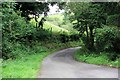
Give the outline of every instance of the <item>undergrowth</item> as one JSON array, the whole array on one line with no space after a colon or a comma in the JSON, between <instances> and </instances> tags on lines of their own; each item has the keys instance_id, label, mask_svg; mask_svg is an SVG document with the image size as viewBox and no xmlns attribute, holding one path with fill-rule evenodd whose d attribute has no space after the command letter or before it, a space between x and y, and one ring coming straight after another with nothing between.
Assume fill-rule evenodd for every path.
<instances>
[{"instance_id":1,"label":"undergrowth","mask_svg":"<svg viewBox=\"0 0 120 80\"><path fill-rule=\"evenodd\" d=\"M118 67L120 68L120 64L118 63L120 60L120 58L118 58L115 60L114 61L110 60L108 55L106 55L110 53L106 52L102 52L99 54L98 54L95 52L87 52L87 50L81 49L77 51L76 50L74 57L77 61L84 62L91 64L94 64L107 66L119 68Z\"/></svg>"},{"instance_id":2,"label":"undergrowth","mask_svg":"<svg viewBox=\"0 0 120 80\"><path fill-rule=\"evenodd\" d=\"M64 49L65 48L79 46L79 42L75 42L61 43L46 43L45 45L45 42L39 43L38 42L34 44L32 48L30 47L26 47L21 44L17 44L16 48L17 49L12 52L17 55L17 58L15 59L9 58L11 59L5 60L3 62L2 73L2 77L5 78L36 78L38 73L39 70L40 72L40 69L42 61L44 58L45 57L50 54L61 49ZM21 45L23 46L20 46Z\"/></svg>"}]
</instances>

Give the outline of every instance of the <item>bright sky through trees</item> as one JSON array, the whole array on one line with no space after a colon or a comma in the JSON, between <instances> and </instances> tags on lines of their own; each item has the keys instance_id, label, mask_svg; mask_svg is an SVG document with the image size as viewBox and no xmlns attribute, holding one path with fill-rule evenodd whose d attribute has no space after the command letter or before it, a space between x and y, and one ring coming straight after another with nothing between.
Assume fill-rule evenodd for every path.
<instances>
[{"instance_id":1,"label":"bright sky through trees","mask_svg":"<svg viewBox=\"0 0 120 80\"><path fill-rule=\"evenodd\" d=\"M65 13L64 12L64 10L60 10L58 6L56 5L53 6L49 5L50 11L49 10L48 15L53 14Z\"/></svg>"}]
</instances>

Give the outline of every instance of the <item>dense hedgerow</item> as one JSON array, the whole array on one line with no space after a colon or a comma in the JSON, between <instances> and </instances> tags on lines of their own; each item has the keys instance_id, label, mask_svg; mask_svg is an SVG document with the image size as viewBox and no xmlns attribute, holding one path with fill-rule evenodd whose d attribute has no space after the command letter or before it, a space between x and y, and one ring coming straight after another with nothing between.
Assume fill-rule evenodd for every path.
<instances>
[{"instance_id":1,"label":"dense hedgerow","mask_svg":"<svg viewBox=\"0 0 120 80\"><path fill-rule=\"evenodd\" d=\"M2 15L1 13L2 19L2 25L1 23L2 27L2 55L4 59L13 58L14 58L15 55L18 55L13 53L13 51L18 47L15 47L18 43L21 44L27 45L31 47L32 46L32 42L36 41L36 40L40 41L38 40L43 40L47 39L51 36L51 32L48 30L40 29L36 29L34 25L33 26L30 22L26 22L26 19L23 17L21 17L21 13L20 11L16 11L14 5L15 7L15 3L10 3L12 4L6 3L2 3L2 10L1 8Z\"/></svg>"},{"instance_id":2,"label":"dense hedgerow","mask_svg":"<svg viewBox=\"0 0 120 80\"><path fill-rule=\"evenodd\" d=\"M32 48L30 47L34 46L34 42L39 41L37 42L43 41L48 43L49 42L53 42L58 43L58 42L62 43L66 43L67 42L77 40L75 41L79 40L79 39L78 35L69 35L63 32L59 33L53 33L51 29L46 29L36 28L35 25L34 25L29 21L28 21L23 17L21 17L21 12L16 10L15 7L16 3L10 3L12 4L6 3L2 3L2 10L1 8L2 15L1 13L2 19L2 36L3 34L2 39L3 39L2 46L2 55L4 59L12 58L16 58L16 56L20 53L22 54L21 52L17 52L19 53L17 55L15 51L21 51L19 50L21 49L25 49L29 47ZM24 52L22 53L24 54Z\"/></svg>"},{"instance_id":3,"label":"dense hedgerow","mask_svg":"<svg viewBox=\"0 0 120 80\"><path fill-rule=\"evenodd\" d=\"M97 52L106 51L110 53L108 55L111 60L116 60L119 56L120 58L119 54L120 56L119 51L120 53L120 31L118 27L112 27L108 26L110 27L106 26L105 27L98 29L97 29L95 37L96 41L95 46L96 46L96 50Z\"/></svg>"},{"instance_id":4,"label":"dense hedgerow","mask_svg":"<svg viewBox=\"0 0 120 80\"><path fill-rule=\"evenodd\" d=\"M96 32L95 38L96 40L96 46L97 50L101 51L105 50L109 50L110 52L110 50L118 52L120 52L120 48L119 50L120 46L120 43L119 45L120 41L120 32L118 27L111 27L105 26L105 27L97 29Z\"/></svg>"}]
</instances>

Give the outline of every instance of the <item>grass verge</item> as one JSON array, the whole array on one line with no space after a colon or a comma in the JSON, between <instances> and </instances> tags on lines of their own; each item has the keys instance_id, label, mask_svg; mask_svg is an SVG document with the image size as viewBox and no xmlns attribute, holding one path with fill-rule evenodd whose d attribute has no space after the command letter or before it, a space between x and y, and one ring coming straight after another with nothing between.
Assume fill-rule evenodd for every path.
<instances>
[{"instance_id":1,"label":"grass verge","mask_svg":"<svg viewBox=\"0 0 120 80\"><path fill-rule=\"evenodd\" d=\"M35 78L37 74L36 74L39 68L40 64L41 63L43 58L48 54L50 53L48 52L41 52L43 53L33 55L29 55L20 59L12 60L10 60L4 61L3 66L3 71L2 75L3 73L3 78L27 78L32 77L30 78Z\"/></svg>"},{"instance_id":2,"label":"grass verge","mask_svg":"<svg viewBox=\"0 0 120 80\"><path fill-rule=\"evenodd\" d=\"M120 58L119 58L114 61L112 61L108 58L107 53L108 52L101 52L101 54L98 54L100 55L93 53L95 52L87 53L85 50L81 49L77 51L76 52L74 56L75 60L82 62L89 63L90 64L94 64L108 66L118 68L120 68L120 63L119 65Z\"/></svg>"},{"instance_id":3,"label":"grass verge","mask_svg":"<svg viewBox=\"0 0 120 80\"><path fill-rule=\"evenodd\" d=\"M64 49L65 48L79 46L79 42L69 42L65 44L63 43L55 44L57 43L48 43L45 45L43 47L38 44L34 45L35 47L31 49L29 48L30 49L25 48L27 49L20 48L22 49L15 47L17 48L15 52L14 50L15 53L19 55L19 53L21 54L19 59L18 57L15 59L10 59L3 61L2 72L2 77L5 78L36 78L38 73L39 70L40 72L40 69L42 61L44 58L45 57L50 54L61 49ZM45 43L41 44L42 45ZM42 51L41 49L42 47Z\"/></svg>"}]
</instances>

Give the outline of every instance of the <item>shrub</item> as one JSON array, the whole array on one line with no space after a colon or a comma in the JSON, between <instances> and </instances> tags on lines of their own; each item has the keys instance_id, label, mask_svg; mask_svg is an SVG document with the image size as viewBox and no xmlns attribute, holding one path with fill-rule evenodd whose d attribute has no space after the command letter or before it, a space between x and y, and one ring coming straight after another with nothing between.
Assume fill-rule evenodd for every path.
<instances>
[{"instance_id":1,"label":"shrub","mask_svg":"<svg viewBox=\"0 0 120 80\"><path fill-rule=\"evenodd\" d=\"M95 42L96 49L98 52L103 51L115 52L116 53L108 54L108 55L111 60L115 59L114 60L117 58L120 51L120 31L118 27L110 27L106 26L100 29L97 29L96 31L95 38L96 42L95 40L96 44Z\"/></svg>"},{"instance_id":2,"label":"shrub","mask_svg":"<svg viewBox=\"0 0 120 80\"><path fill-rule=\"evenodd\" d=\"M69 41L69 36L65 34L60 34L60 39L62 43L65 43Z\"/></svg>"},{"instance_id":3,"label":"shrub","mask_svg":"<svg viewBox=\"0 0 120 80\"><path fill-rule=\"evenodd\" d=\"M120 39L120 32L118 28L116 27L108 27L106 26L100 29L97 29L96 35L95 36L96 42L96 46L97 50L114 50L115 45L113 45L117 42L116 41Z\"/></svg>"},{"instance_id":4,"label":"shrub","mask_svg":"<svg viewBox=\"0 0 120 80\"><path fill-rule=\"evenodd\" d=\"M42 29L40 29L35 32L33 34L37 40L43 40L41 41L45 40L49 40L52 36L52 32L48 30Z\"/></svg>"},{"instance_id":5,"label":"shrub","mask_svg":"<svg viewBox=\"0 0 120 80\"><path fill-rule=\"evenodd\" d=\"M6 2L7 3L2 3L2 9L0 9L1 13L0 15L2 18L2 24L1 22L2 28L2 50L3 58L5 59L9 58L13 58L17 56L16 55L21 51L19 50L24 47L21 46L23 45L20 45L21 47L19 47L20 49L14 50L19 46L16 46L17 43L23 44L23 42L25 46L26 44L28 47L32 47L32 42L34 42L36 40L44 40L49 38L51 34L51 32L47 30L41 29L39 29L39 30L35 28L35 26L28 22L27 23L24 17L21 17L21 13L18 11L13 10L15 9L15 3L12 3L10 4ZM19 52L17 53L16 51L20 51Z\"/></svg>"},{"instance_id":6,"label":"shrub","mask_svg":"<svg viewBox=\"0 0 120 80\"><path fill-rule=\"evenodd\" d=\"M78 34L71 34L70 37L71 42L72 41L76 41L80 39L80 35Z\"/></svg>"},{"instance_id":7,"label":"shrub","mask_svg":"<svg viewBox=\"0 0 120 80\"><path fill-rule=\"evenodd\" d=\"M91 52L87 51L83 46L82 48L76 51L74 55L74 58L78 61L80 61L92 64L105 65L107 65L113 67L120 67L119 63L118 65L119 62L118 62L120 59L120 58L117 59L113 61L113 59L112 61L108 55L109 54L115 54L111 52L112 53L106 52L100 52L100 54L94 54L97 52Z\"/></svg>"},{"instance_id":8,"label":"shrub","mask_svg":"<svg viewBox=\"0 0 120 80\"><path fill-rule=\"evenodd\" d=\"M17 35L21 35L22 31L23 32L25 26L26 28L26 23L24 19L24 18L21 17L19 13L20 12L15 12L14 9L14 5L16 4L12 3L10 6L9 3L2 3L2 8L0 9L2 13L1 15L2 19L2 48L3 58L7 59L5 58L11 58L12 54L11 53L13 49L13 45L11 44L13 44L13 40L17 39L16 35L17 37Z\"/></svg>"}]
</instances>

